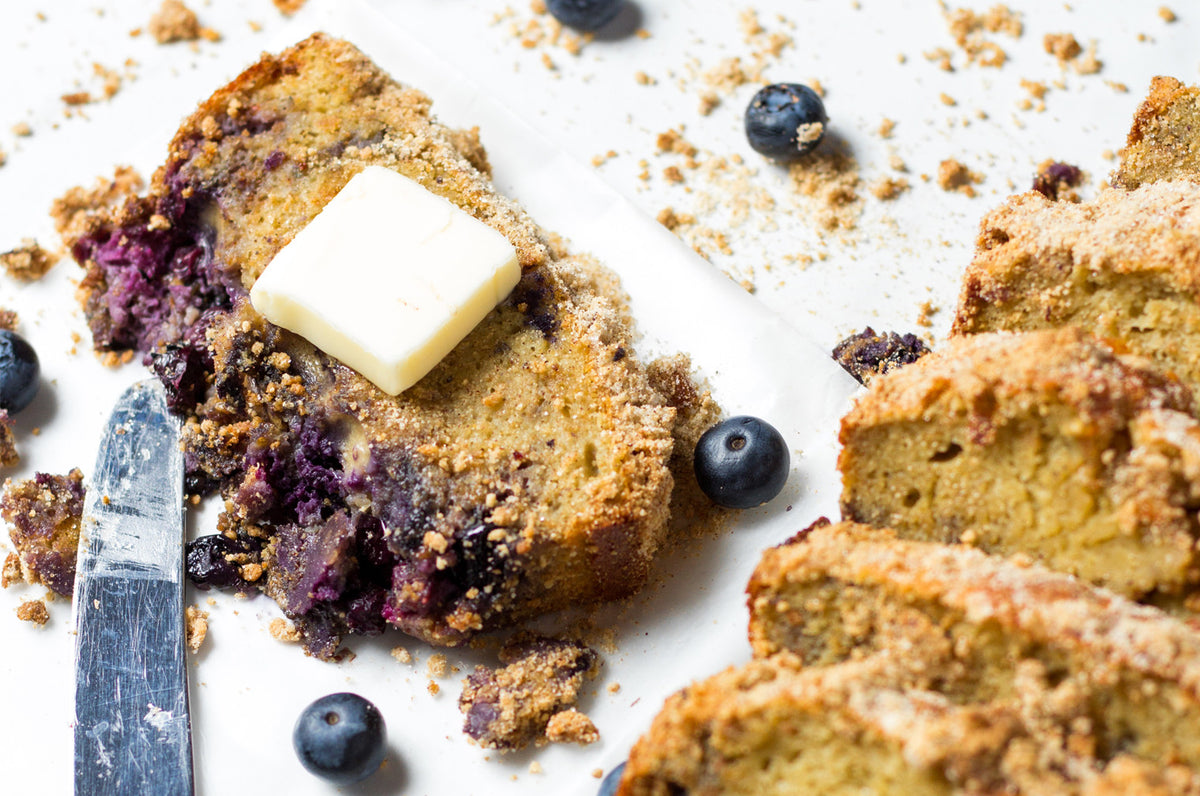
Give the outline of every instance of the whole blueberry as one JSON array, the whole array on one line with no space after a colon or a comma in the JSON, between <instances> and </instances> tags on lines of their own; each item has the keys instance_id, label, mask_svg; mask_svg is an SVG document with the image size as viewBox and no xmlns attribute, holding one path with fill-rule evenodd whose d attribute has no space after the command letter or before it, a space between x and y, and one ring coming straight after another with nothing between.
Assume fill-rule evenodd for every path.
<instances>
[{"instance_id":1,"label":"whole blueberry","mask_svg":"<svg viewBox=\"0 0 1200 796\"><path fill-rule=\"evenodd\" d=\"M32 347L24 338L12 331L0 329L0 409L6 410L11 414L18 412L27 406L36 395L39 385L40 368L37 355Z\"/></svg>"},{"instance_id":2,"label":"whole blueberry","mask_svg":"<svg viewBox=\"0 0 1200 796\"><path fill-rule=\"evenodd\" d=\"M293 744L300 761L309 772L337 784L347 784L361 781L375 772L382 763L386 749L386 727L383 717L374 704L357 694L342 692L328 695L313 702L301 713L293 732Z\"/></svg>"},{"instance_id":3,"label":"whole blueberry","mask_svg":"<svg viewBox=\"0 0 1200 796\"><path fill-rule=\"evenodd\" d=\"M626 766L625 762L622 762L608 773L603 780L598 791L597 796L615 796L620 779Z\"/></svg>"},{"instance_id":4,"label":"whole blueberry","mask_svg":"<svg viewBox=\"0 0 1200 796\"><path fill-rule=\"evenodd\" d=\"M828 119L822 100L811 88L800 84L783 83L769 85L757 92L746 109L744 121L746 135L751 148L768 157L781 160L794 160L808 153L822 140Z\"/></svg>"},{"instance_id":5,"label":"whole blueberry","mask_svg":"<svg viewBox=\"0 0 1200 796\"><path fill-rule=\"evenodd\" d=\"M614 20L620 11L624 0L547 0L546 8L560 23L579 30L589 32L598 30Z\"/></svg>"},{"instance_id":6,"label":"whole blueberry","mask_svg":"<svg viewBox=\"0 0 1200 796\"><path fill-rule=\"evenodd\" d=\"M747 416L737 416L719 423L706 431L697 443L694 459L694 469L700 489L717 504L730 508L749 508L763 504L778 495L787 480L790 467L790 456L784 438L773 426L758 418Z\"/></svg>"}]
</instances>

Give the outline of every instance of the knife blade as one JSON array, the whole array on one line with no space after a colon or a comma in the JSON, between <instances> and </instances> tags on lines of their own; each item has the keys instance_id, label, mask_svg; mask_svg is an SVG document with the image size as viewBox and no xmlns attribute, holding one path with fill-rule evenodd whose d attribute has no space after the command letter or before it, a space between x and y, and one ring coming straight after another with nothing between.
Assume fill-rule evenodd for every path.
<instances>
[{"instance_id":1,"label":"knife blade","mask_svg":"<svg viewBox=\"0 0 1200 796\"><path fill-rule=\"evenodd\" d=\"M168 412L164 391L157 381L135 383L119 398L106 427L85 499L75 586L76 676L74 755L75 795L144 794L187 796L193 793L192 753L186 671L183 572L184 547L183 471L179 422Z\"/></svg>"}]
</instances>

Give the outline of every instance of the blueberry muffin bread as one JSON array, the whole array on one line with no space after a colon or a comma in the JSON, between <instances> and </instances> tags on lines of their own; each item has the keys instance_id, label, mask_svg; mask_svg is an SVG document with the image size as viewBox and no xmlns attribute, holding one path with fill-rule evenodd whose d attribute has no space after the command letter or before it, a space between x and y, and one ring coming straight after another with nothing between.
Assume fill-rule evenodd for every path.
<instances>
[{"instance_id":1,"label":"blueberry muffin bread","mask_svg":"<svg viewBox=\"0 0 1200 796\"><path fill-rule=\"evenodd\" d=\"M1190 391L1140 359L1119 356L1083 332L1069 328L1019 334L995 333L958 338L915 363L877 379L843 419L840 428L843 518L894 530L903 538L950 543L965 542L996 554L1029 554L1047 565L1135 597L1153 592L1180 593L1197 579L1196 541L1200 534L1195 510L1200 474L1195 465L1197 430Z\"/></svg>"},{"instance_id":2,"label":"blueberry muffin bread","mask_svg":"<svg viewBox=\"0 0 1200 796\"><path fill-rule=\"evenodd\" d=\"M1017 794L1056 796L1110 793L1143 796L1182 792L1191 785L1175 771L1160 771L1126 755L1105 767L1085 750L1051 748L1031 734L1016 712L999 705L960 706L933 692L890 688L879 679L876 660L852 661L824 668L800 669L785 656L753 661L693 684L670 697L644 736L634 745L617 791L618 796L779 796L810 793L825 796L951 796Z\"/></svg>"},{"instance_id":3,"label":"blueberry muffin bread","mask_svg":"<svg viewBox=\"0 0 1200 796\"><path fill-rule=\"evenodd\" d=\"M1145 183L1182 178L1200 178L1200 88L1187 86L1173 77L1160 76L1153 78L1148 95L1136 112L1121 158L1121 163L1112 180L1114 187L1132 190Z\"/></svg>"},{"instance_id":4,"label":"blueberry muffin bread","mask_svg":"<svg viewBox=\"0 0 1200 796\"><path fill-rule=\"evenodd\" d=\"M1147 183L1132 191L1106 190L1090 203L1054 202L1033 191L1015 197L983 218L975 257L965 272L951 334L962 335L1001 330L1030 330L1075 325L1152 360L1195 390L1200 387L1200 182L1179 181Z\"/></svg>"},{"instance_id":5,"label":"blueberry muffin bread","mask_svg":"<svg viewBox=\"0 0 1200 796\"><path fill-rule=\"evenodd\" d=\"M756 657L791 652L807 666L820 667L857 659L875 658L891 686L937 691L956 705L1005 705L1021 715L1026 726L1072 749L1086 748L1103 763L1119 751L1160 768L1176 764L1200 772L1200 635L1176 618L1036 564L993 556L963 546L899 540L889 531L843 522L831 525L823 520L779 547L766 551L749 584L750 638Z\"/></svg>"},{"instance_id":6,"label":"blueberry muffin bread","mask_svg":"<svg viewBox=\"0 0 1200 796\"><path fill-rule=\"evenodd\" d=\"M474 634L563 608L626 596L641 587L665 532L672 493L673 432L717 411L702 389L659 390L633 352L634 333L614 277L586 257L568 256L515 204L495 191L476 135L448 130L433 118L428 97L391 79L349 43L318 34L278 55L268 55L206 101L183 123L145 195L61 218L66 243L87 272L79 290L98 350L140 352L166 385L174 408L184 415L189 484L193 493L218 490L226 501L217 536L200 540L189 549L189 574L201 585L264 590L295 620L312 654L332 657L346 633L375 634L390 625L439 645L459 645ZM273 256L356 174L369 164L395 169L501 232L516 248L523 275L514 292L420 382L395 398L385 394L355 371L260 317L247 300L248 290ZM686 380L674 366L661 371Z\"/></svg>"}]
</instances>

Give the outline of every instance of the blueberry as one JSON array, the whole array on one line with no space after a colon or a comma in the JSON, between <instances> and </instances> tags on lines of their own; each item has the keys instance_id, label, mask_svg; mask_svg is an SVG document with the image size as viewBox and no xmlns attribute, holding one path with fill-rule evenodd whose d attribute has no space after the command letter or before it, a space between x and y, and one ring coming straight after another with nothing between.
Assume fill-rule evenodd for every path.
<instances>
[{"instance_id":1,"label":"blueberry","mask_svg":"<svg viewBox=\"0 0 1200 796\"><path fill-rule=\"evenodd\" d=\"M780 493L787 479L790 466L790 456L783 436L772 426L756 417L738 416L724 421L707 430L697 443L694 460L694 469L700 489L717 504L730 508L749 508L765 503Z\"/></svg>"},{"instance_id":2,"label":"blueberry","mask_svg":"<svg viewBox=\"0 0 1200 796\"><path fill-rule=\"evenodd\" d=\"M745 131L750 146L756 151L768 157L783 160L794 160L810 152L822 139L828 119L821 99L812 89L800 84L781 83L766 86L756 93L747 108L744 119Z\"/></svg>"},{"instance_id":3,"label":"blueberry","mask_svg":"<svg viewBox=\"0 0 1200 796\"><path fill-rule=\"evenodd\" d=\"M613 21L621 10L624 0L548 0L546 5L549 12L561 23L581 31L596 31Z\"/></svg>"},{"instance_id":4,"label":"blueberry","mask_svg":"<svg viewBox=\"0 0 1200 796\"><path fill-rule=\"evenodd\" d=\"M9 330L0 329L0 409L6 410L11 414L18 412L27 406L38 392L40 369L37 353L23 337Z\"/></svg>"},{"instance_id":5,"label":"blueberry","mask_svg":"<svg viewBox=\"0 0 1200 796\"><path fill-rule=\"evenodd\" d=\"M597 796L615 796L620 779L624 771L626 766L625 762L622 762L608 773L605 777L600 786Z\"/></svg>"},{"instance_id":6,"label":"blueberry","mask_svg":"<svg viewBox=\"0 0 1200 796\"><path fill-rule=\"evenodd\" d=\"M386 727L383 717L373 703L353 693L342 692L328 695L313 702L301 713L293 732L293 744L300 761L309 772L337 784L349 784L363 780L375 772L382 763L386 749Z\"/></svg>"}]
</instances>

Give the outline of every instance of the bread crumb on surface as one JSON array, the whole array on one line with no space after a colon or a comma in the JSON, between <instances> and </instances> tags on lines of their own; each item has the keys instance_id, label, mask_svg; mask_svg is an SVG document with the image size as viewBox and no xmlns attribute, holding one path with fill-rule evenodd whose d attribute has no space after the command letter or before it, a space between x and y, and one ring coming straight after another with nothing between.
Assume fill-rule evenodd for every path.
<instances>
[{"instance_id":1,"label":"bread crumb on surface","mask_svg":"<svg viewBox=\"0 0 1200 796\"><path fill-rule=\"evenodd\" d=\"M1177 15L1169 8L1165 6L1160 6L1157 12L1159 17L1166 22L1171 23L1177 21Z\"/></svg>"},{"instance_id":2,"label":"bread crumb on surface","mask_svg":"<svg viewBox=\"0 0 1200 796\"><path fill-rule=\"evenodd\" d=\"M288 619L282 617L278 617L271 620L269 624L268 629L272 637L279 641L287 643L299 643L302 639L300 632L294 624Z\"/></svg>"},{"instance_id":3,"label":"bread crumb on surface","mask_svg":"<svg viewBox=\"0 0 1200 796\"><path fill-rule=\"evenodd\" d=\"M16 614L18 619L36 624L43 627L49 620L49 612L43 600L38 599L36 600L29 600L21 603L16 610Z\"/></svg>"},{"instance_id":4,"label":"bread crumb on surface","mask_svg":"<svg viewBox=\"0 0 1200 796\"><path fill-rule=\"evenodd\" d=\"M538 761L534 760L529 765L528 770L530 774L539 774L543 773L543 769L541 765Z\"/></svg>"},{"instance_id":5,"label":"bread crumb on surface","mask_svg":"<svg viewBox=\"0 0 1200 796\"><path fill-rule=\"evenodd\" d=\"M546 727L546 739L553 743L573 743L581 745L588 745L599 740L600 734L591 719L585 714L574 708L570 708L557 713L551 717Z\"/></svg>"},{"instance_id":6,"label":"bread crumb on surface","mask_svg":"<svg viewBox=\"0 0 1200 796\"><path fill-rule=\"evenodd\" d=\"M185 611L186 639L187 647L194 653L198 652L207 636L209 614L196 606L187 606Z\"/></svg>"},{"instance_id":7,"label":"bread crumb on surface","mask_svg":"<svg viewBox=\"0 0 1200 796\"><path fill-rule=\"evenodd\" d=\"M33 131L31 126L26 122L19 122L14 124L11 130L14 135L21 137L27 137L31 135Z\"/></svg>"},{"instance_id":8,"label":"bread crumb on surface","mask_svg":"<svg viewBox=\"0 0 1200 796\"><path fill-rule=\"evenodd\" d=\"M35 281L44 276L59 259L59 255L42 248L34 239L25 239L20 247L11 250L0 254L0 264L9 276L23 282Z\"/></svg>"},{"instance_id":9,"label":"bread crumb on surface","mask_svg":"<svg viewBox=\"0 0 1200 796\"><path fill-rule=\"evenodd\" d=\"M163 0L162 6L151 16L147 27L150 33L158 44L165 44L180 41L194 41L201 37L201 28L197 15L180 0Z\"/></svg>"},{"instance_id":10,"label":"bread crumb on surface","mask_svg":"<svg viewBox=\"0 0 1200 796\"><path fill-rule=\"evenodd\" d=\"M291 15L299 11L305 4L308 0L271 0L278 10L285 15Z\"/></svg>"},{"instance_id":11,"label":"bread crumb on surface","mask_svg":"<svg viewBox=\"0 0 1200 796\"><path fill-rule=\"evenodd\" d=\"M413 662L413 657L409 651L404 646L396 646L391 649L390 654L394 659L403 664L409 664Z\"/></svg>"},{"instance_id":12,"label":"bread crumb on surface","mask_svg":"<svg viewBox=\"0 0 1200 796\"><path fill-rule=\"evenodd\" d=\"M973 197L977 195L974 185L981 183L984 179L982 175L969 169L962 163L954 159L945 159L939 165L936 180L939 187L946 191L951 191L961 193L969 197Z\"/></svg>"},{"instance_id":13,"label":"bread crumb on surface","mask_svg":"<svg viewBox=\"0 0 1200 796\"><path fill-rule=\"evenodd\" d=\"M878 131L879 136L886 139L891 137L896 125L896 121L885 117L881 122Z\"/></svg>"},{"instance_id":14,"label":"bread crumb on surface","mask_svg":"<svg viewBox=\"0 0 1200 796\"><path fill-rule=\"evenodd\" d=\"M895 200L911 187L907 179L888 177L885 176L878 179L870 186L869 190L874 197L882 201L888 201Z\"/></svg>"},{"instance_id":15,"label":"bread crumb on surface","mask_svg":"<svg viewBox=\"0 0 1200 796\"><path fill-rule=\"evenodd\" d=\"M438 653L433 655L428 659L426 668L428 676L434 678L443 678L447 675L449 668L447 658L444 654Z\"/></svg>"},{"instance_id":16,"label":"bread crumb on surface","mask_svg":"<svg viewBox=\"0 0 1200 796\"><path fill-rule=\"evenodd\" d=\"M431 696L437 696L440 692L441 688L439 684L433 680L429 680L426 687L428 692Z\"/></svg>"}]
</instances>

